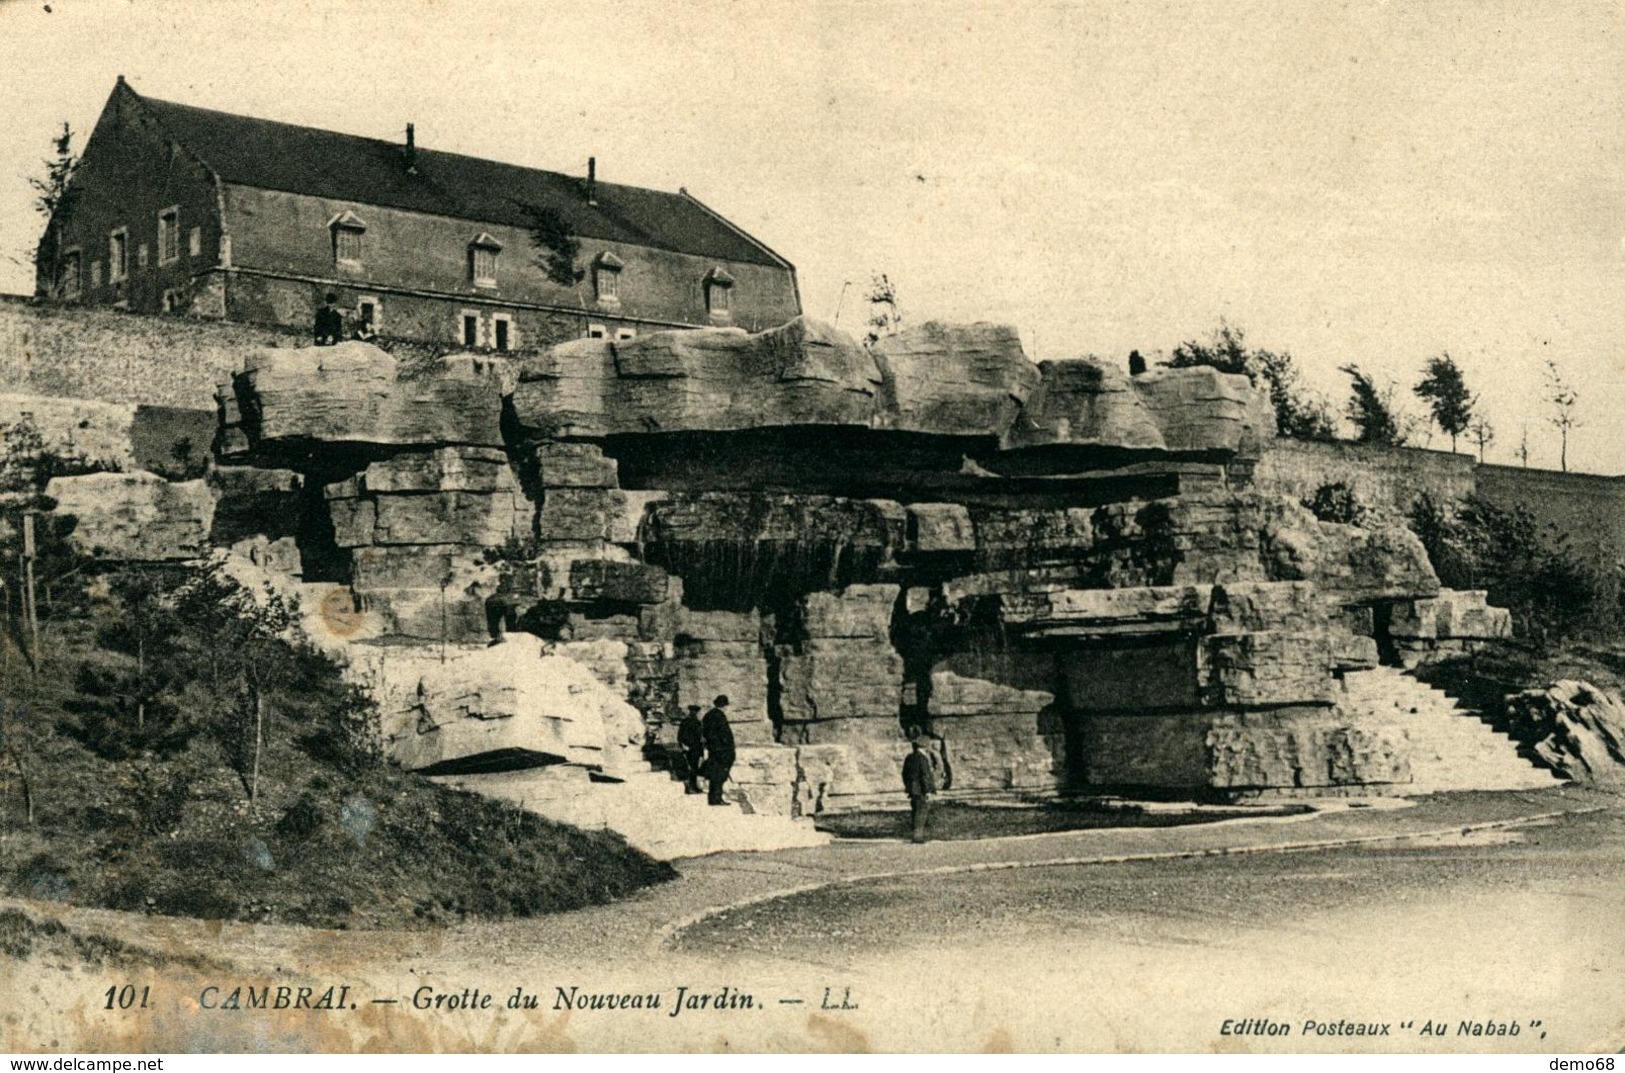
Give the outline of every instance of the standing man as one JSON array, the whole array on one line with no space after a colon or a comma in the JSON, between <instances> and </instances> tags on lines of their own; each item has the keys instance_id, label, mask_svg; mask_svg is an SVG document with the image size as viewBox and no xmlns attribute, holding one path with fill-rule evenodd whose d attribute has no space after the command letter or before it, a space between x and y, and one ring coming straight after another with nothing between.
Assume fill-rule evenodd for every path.
<instances>
[{"instance_id":1,"label":"standing man","mask_svg":"<svg viewBox=\"0 0 1625 1073\"><path fill-rule=\"evenodd\" d=\"M726 804L723 798L723 786L728 778L735 759L735 747L734 738L725 711L729 704L729 698L725 695L720 695L715 698L712 708L705 714L702 724L704 743L708 754L707 773L709 784L708 805L721 806Z\"/></svg>"},{"instance_id":2,"label":"standing man","mask_svg":"<svg viewBox=\"0 0 1625 1073\"><path fill-rule=\"evenodd\" d=\"M327 346L339 343L343 334L344 327L342 314L336 307L337 295L332 292L327 292L324 307L317 311L314 324L314 341L316 346Z\"/></svg>"},{"instance_id":3,"label":"standing man","mask_svg":"<svg viewBox=\"0 0 1625 1073\"><path fill-rule=\"evenodd\" d=\"M905 760L902 769L903 782L911 804L912 840L915 844L925 843L931 796L938 790L935 768L927 751L927 736L918 730L911 738L911 752Z\"/></svg>"},{"instance_id":4,"label":"standing man","mask_svg":"<svg viewBox=\"0 0 1625 1073\"><path fill-rule=\"evenodd\" d=\"M685 758L686 765L685 792L693 795L702 792L699 783L705 751L705 732L702 727L699 705L688 705L686 716L680 721L677 737L678 744Z\"/></svg>"}]
</instances>

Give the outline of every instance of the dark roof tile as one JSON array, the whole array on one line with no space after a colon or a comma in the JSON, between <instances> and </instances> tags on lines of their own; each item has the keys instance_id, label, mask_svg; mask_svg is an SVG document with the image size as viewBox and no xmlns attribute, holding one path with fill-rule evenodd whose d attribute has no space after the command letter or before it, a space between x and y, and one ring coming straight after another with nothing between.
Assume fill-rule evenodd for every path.
<instances>
[{"instance_id":1,"label":"dark roof tile","mask_svg":"<svg viewBox=\"0 0 1625 1073\"><path fill-rule=\"evenodd\" d=\"M546 206L558 212L575 235L628 243L725 260L770 265L783 264L777 256L687 196L598 181L593 205L586 200L584 180L533 168L420 148L415 151L415 171L409 171L404 146L390 142L138 97L176 141L195 153L226 182L363 204L370 204L524 228L530 224L527 206Z\"/></svg>"}]
</instances>

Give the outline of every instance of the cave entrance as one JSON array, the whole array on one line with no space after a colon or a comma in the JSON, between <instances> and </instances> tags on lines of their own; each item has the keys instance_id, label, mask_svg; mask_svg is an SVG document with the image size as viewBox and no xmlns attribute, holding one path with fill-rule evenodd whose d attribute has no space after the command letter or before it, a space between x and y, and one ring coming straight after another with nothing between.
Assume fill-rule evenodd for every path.
<instances>
[{"instance_id":1,"label":"cave entrance","mask_svg":"<svg viewBox=\"0 0 1625 1073\"><path fill-rule=\"evenodd\" d=\"M1154 717L1195 711L1201 707L1201 690L1197 672L1198 637L1182 632L1081 640L1061 647L1055 654L1057 672L1056 705L1043 715L1060 769L1060 785L1064 793L1099 792L1090 779L1092 726L1102 716L1119 724L1144 717L1145 734L1153 735L1159 724ZM1145 751L1154 752L1148 736Z\"/></svg>"},{"instance_id":2,"label":"cave entrance","mask_svg":"<svg viewBox=\"0 0 1625 1073\"><path fill-rule=\"evenodd\" d=\"M303 582L348 585L353 580L350 552L338 546L325 491L325 486L352 475L349 471L335 474L306 469L300 486L298 519L293 535L300 554Z\"/></svg>"},{"instance_id":3,"label":"cave entrance","mask_svg":"<svg viewBox=\"0 0 1625 1073\"><path fill-rule=\"evenodd\" d=\"M1393 602L1383 602L1372 605L1372 635L1377 647L1379 664L1385 666L1400 666L1401 662L1397 645L1392 635L1392 625L1395 606Z\"/></svg>"}]
</instances>

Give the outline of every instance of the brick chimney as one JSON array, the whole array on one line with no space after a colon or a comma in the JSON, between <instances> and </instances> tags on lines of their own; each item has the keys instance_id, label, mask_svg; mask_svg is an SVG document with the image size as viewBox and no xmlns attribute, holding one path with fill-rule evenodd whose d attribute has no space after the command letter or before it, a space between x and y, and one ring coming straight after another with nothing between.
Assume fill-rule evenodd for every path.
<instances>
[{"instance_id":1,"label":"brick chimney","mask_svg":"<svg viewBox=\"0 0 1625 1073\"><path fill-rule=\"evenodd\" d=\"M409 121L406 126L406 139L404 153L408 174L416 174L415 125Z\"/></svg>"},{"instance_id":2,"label":"brick chimney","mask_svg":"<svg viewBox=\"0 0 1625 1073\"><path fill-rule=\"evenodd\" d=\"M589 205L596 205L596 157L589 157L586 185L586 200Z\"/></svg>"}]
</instances>

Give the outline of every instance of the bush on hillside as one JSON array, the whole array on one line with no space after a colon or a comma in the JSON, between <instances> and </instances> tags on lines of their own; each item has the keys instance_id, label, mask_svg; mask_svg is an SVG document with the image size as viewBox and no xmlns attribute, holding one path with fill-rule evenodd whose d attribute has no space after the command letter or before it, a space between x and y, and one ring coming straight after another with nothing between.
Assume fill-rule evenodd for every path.
<instances>
[{"instance_id":1,"label":"bush on hillside","mask_svg":"<svg viewBox=\"0 0 1625 1073\"><path fill-rule=\"evenodd\" d=\"M1475 496L1457 504L1442 504L1423 494L1413 506L1409 524L1422 543L1442 584L1453 589L1487 589L1491 603L1511 610L1515 636L1543 645L1582 636L1617 632L1622 622L1619 572L1600 571L1586 564L1571 546L1568 534L1549 524L1542 526L1527 508L1504 509Z\"/></svg>"},{"instance_id":2,"label":"bush on hillside","mask_svg":"<svg viewBox=\"0 0 1625 1073\"><path fill-rule=\"evenodd\" d=\"M110 569L97 587L105 596L62 625L37 675L8 675L0 685L0 723L8 768L27 776L0 784L0 821L12 836L0 865L0 887L22 896L142 912L340 927L424 924L470 916L524 916L611 901L676 874L609 833L581 831L399 771L381 759L375 711L326 656L292 639L293 607L235 581L218 563L183 567Z\"/></svg>"}]
</instances>

